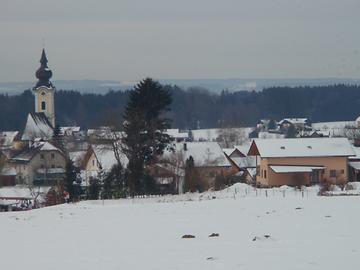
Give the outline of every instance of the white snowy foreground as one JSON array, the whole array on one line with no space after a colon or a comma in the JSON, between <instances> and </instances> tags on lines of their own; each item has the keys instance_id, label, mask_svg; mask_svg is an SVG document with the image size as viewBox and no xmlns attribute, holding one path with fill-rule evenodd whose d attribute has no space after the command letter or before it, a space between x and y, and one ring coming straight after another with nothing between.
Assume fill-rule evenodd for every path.
<instances>
[{"instance_id":1,"label":"white snowy foreground","mask_svg":"<svg viewBox=\"0 0 360 270\"><path fill-rule=\"evenodd\" d=\"M110 201L91 201L45 208L33 211L0 213L0 269L24 270L60 270L165 269L184 269L188 270L211 269L350 269L360 269L360 196L348 196L319 197L312 193L305 194L288 192L285 197L280 193L269 191L268 197L261 195L257 196L247 190L245 197L244 188L234 194L234 189L202 196L198 194L158 198ZM181 239L184 234L193 234L195 239ZM208 238L211 233L219 233L219 237Z\"/></svg>"}]
</instances>

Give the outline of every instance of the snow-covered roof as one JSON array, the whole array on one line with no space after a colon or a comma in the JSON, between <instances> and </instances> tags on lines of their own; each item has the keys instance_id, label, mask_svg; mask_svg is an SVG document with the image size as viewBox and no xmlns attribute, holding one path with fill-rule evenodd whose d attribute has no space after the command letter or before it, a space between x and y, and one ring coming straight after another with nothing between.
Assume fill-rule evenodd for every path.
<instances>
[{"instance_id":1,"label":"snow-covered roof","mask_svg":"<svg viewBox=\"0 0 360 270\"><path fill-rule=\"evenodd\" d=\"M62 151L50 143L48 142L39 141L32 143L29 147L25 149L17 155L10 159L13 161L18 161L29 162L38 152L43 151L57 151L61 153L62 153Z\"/></svg>"},{"instance_id":2,"label":"snow-covered roof","mask_svg":"<svg viewBox=\"0 0 360 270\"><path fill-rule=\"evenodd\" d=\"M270 168L276 173L286 173L305 172L311 172L314 170L318 170L323 169L326 167L318 166L277 166L271 165Z\"/></svg>"},{"instance_id":3,"label":"snow-covered roof","mask_svg":"<svg viewBox=\"0 0 360 270\"><path fill-rule=\"evenodd\" d=\"M176 139L178 138L181 139L187 139L188 137L188 133L186 132L180 132L179 129L168 129L163 133L167 134L172 137Z\"/></svg>"},{"instance_id":4,"label":"snow-covered roof","mask_svg":"<svg viewBox=\"0 0 360 270\"><path fill-rule=\"evenodd\" d=\"M279 124L283 124L285 122L289 122L293 124L306 124L308 120L308 118L286 118L282 119L279 123Z\"/></svg>"},{"instance_id":5,"label":"snow-covered roof","mask_svg":"<svg viewBox=\"0 0 360 270\"><path fill-rule=\"evenodd\" d=\"M237 149L233 148L224 148L222 149L224 153L228 156L229 156Z\"/></svg>"},{"instance_id":6,"label":"snow-covered roof","mask_svg":"<svg viewBox=\"0 0 360 270\"><path fill-rule=\"evenodd\" d=\"M312 157L335 156L354 156L355 154L354 150L349 142L346 138L295 138L291 139L269 139L263 140L259 139L255 139L249 151L249 154L253 149L255 145L258 150L261 157Z\"/></svg>"},{"instance_id":7,"label":"snow-covered roof","mask_svg":"<svg viewBox=\"0 0 360 270\"><path fill-rule=\"evenodd\" d=\"M240 145L237 145L234 147L244 155L246 156L248 152L251 145L251 142L249 141L247 142L246 142Z\"/></svg>"},{"instance_id":8,"label":"snow-covered roof","mask_svg":"<svg viewBox=\"0 0 360 270\"><path fill-rule=\"evenodd\" d=\"M349 166L357 170L360 170L360 161L355 161L353 162L349 162Z\"/></svg>"},{"instance_id":9,"label":"snow-covered roof","mask_svg":"<svg viewBox=\"0 0 360 270\"><path fill-rule=\"evenodd\" d=\"M182 158L184 163L191 155L193 157L195 165L199 167L225 167L232 166L228 160L225 155L220 146L217 142L188 142L186 143L175 143L172 145L175 151L175 153L167 149L164 153L164 158L170 158L174 155L179 154Z\"/></svg>"},{"instance_id":10,"label":"snow-covered roof","mask_svg":"<svg viewBox=\"0 0 360 270\"><path fill-rule=\"evenodd\" d=\"M47 140L51 138L53 134L53 128L51 124L47 118L44 113L29 113L27 119L26 125L21 138L23 140L33 140L37 138L41 138L42 139Z\"/></svg>"},{"instance_id":11,"label":"snow-covered roof","mask_svg":"<svg viewBox=\"0 0 360 270\"><path fill-rule=\"evenodd\" d=\"M32 145L34 146L32 147L39 148L39 150L44 151L60 151L59 149L50 143L48 142L36 142Z\"/></svg>"},{"instance_id":12,"label":"snow-covered roof","mask_svg":"<svg viewBox=\"0 0 360 270\"><path fill-rule=\"evenodd\" d=\"M116 164L117 164L117 160L115 156L114 150L112 145L108 144L93 144L92 147L97 158L103 170L108 171ZM120 151L120 160L123 167L126 167L129 161L125 154Z\"/></svg>"},{"instance_id":13,"label":"snow-covered roof","mask_svg":"<svg viewBox=\"0 0 360 270\"><path fill-rule=\"evenodd\" d=\"M249 156L245 157L235 157L230 159L240 168L252 168L256 167L256 157L254 156Z\"/></svg>"}]
</instances>

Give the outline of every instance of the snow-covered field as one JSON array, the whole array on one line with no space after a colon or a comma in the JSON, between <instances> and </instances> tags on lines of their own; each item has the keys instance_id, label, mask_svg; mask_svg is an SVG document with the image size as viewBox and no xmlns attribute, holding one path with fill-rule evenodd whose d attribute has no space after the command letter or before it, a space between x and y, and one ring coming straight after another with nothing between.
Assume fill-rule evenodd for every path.
<instances>
[{"instance_id":1,"label":"snow-covered field","mask_svg":"<svg viewBox=\"0 0 360 270\"><path fill-rule=\"evenodd\" d=\"M267 198L264 189L260 192L241 185L219 192L198 194L112 201L91 201L46 208L24 212L14 212L0 213L1 244L0 249L0 269L14 269L59 270L69 269L84 270L141 269L277 269L360 269L360 238L359 234L360 222L360 196L350 196L318 197L315 190L309 190L303 193L284 188L267 191ZM182 239L183 234L191 234L196 237L192 239ZM219 237L207 237L212 233L219 233Z\"/></svg>"}]
</instances>

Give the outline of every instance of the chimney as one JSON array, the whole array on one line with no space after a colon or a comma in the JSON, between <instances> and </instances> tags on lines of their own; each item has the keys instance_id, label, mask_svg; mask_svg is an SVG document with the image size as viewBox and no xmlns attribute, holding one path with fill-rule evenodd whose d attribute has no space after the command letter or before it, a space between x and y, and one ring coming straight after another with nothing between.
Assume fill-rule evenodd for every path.
<instances>
[{"instance_id":1,"label":"chimney","mask_svg":"<svg viewBox=\"0 0 360 270\"><path fill-rule=\"evenodd\" d=\"M186 151L187 151L187 143L184 143L183 146L183 150Z\"/></svg>"}]
</instances>

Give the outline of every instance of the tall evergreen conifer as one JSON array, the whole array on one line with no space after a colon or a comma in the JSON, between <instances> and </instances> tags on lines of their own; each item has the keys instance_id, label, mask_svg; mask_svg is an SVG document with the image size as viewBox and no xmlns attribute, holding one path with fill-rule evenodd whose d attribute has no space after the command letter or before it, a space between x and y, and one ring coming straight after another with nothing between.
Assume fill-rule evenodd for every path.
<instances>
[{"instance_id":1,"label":"tall evergreen conifer","mask_svg":"<svg viewBox=\"0 0 360 270\"><path fill-rule=\"evenodd\" d=\"M154 160L156 156L162 154L167 145L171 140L169 135L162 132L170 127L170 120L164 117L164 113L170 110L170 105L172 101L171 94L157 82L150 78L146 78L135 86L133 90L129 93L129 101L124 113L124 130L127 136L122 140L125 146L124 151L129 159L128 170L128 176L130 188L130 196L143 193L147 193L146 186L152 186L144 182L149 181L150 177L144 177L144 166L148 163Z\"/></svg>"}]
</instances>

